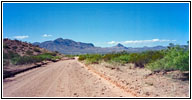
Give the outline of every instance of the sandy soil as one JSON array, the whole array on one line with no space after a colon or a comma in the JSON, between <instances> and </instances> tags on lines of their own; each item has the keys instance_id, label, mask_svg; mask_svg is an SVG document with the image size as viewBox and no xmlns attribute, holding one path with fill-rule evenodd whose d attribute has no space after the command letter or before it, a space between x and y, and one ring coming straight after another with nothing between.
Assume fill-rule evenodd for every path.
<instances>
[{"instance_id":1,"label":"sandy soil","mask_svg":"<svg viewBox=\"0 0 192 100\"><path fill-rule=\"evenodd\" d=\"M59 59L55 59L57 60L47 61L49 60L45 61L44 61L36 63L23 65L15 65L3 66L3 78L13 77L15 75L29 70L40 67L43 65L46 65L52 62L56 62L60 60ZM63 57L61 60L69 60L74 58Z\"/></svg>"},{"instance_id":2,"label":"sandy soil","mask_svg":"<svg viewBox=\"0 0 192 100\"><path fill-rule=\"evenodd\" d=\"M101 77L89 69L79 63L76 59L71 59L73 60L64 60L56 62L52 62L47 65L43 65L42 67L37 68L18 74L11 78L6 78L3 83L3 96L6 97L131 97L135 96L133 94L126 91L125 91L109 81Z\"/></svg>"},{"instance_id":3,"label":"sandy soil","mask_svg":"<svg viewBox=\"0 0 192 100\"><path fill-rule=\"evenodd\" d=\"M178 79L174 79L173 76L179 76L179 72L177 71L170 72L163 74L164 73L151 74L153 73L149 70L142 68L135 68L133 64L128 64L123 66L117 65L115 66L107 63L101 62L103 63L97 64L87 65L86 67L90 69L99 75L102 76L111 82L115 84L119 87L125 90L125 91L129 91L133 94L138 97L189 97L189 81L187 80L183 81Z\"/></svg>"}]
</instances>

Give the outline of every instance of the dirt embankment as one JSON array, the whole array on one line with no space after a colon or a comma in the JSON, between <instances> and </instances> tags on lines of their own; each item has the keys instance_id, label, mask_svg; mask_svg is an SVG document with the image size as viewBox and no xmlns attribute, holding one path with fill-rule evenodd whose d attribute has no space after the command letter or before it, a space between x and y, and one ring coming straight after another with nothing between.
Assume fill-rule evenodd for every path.
<instances>
[{"instance_id":1,"label":"dirt embankment","mask_svg":"<svg viewBox=\"0 0 192 100\"><path fill-rule=\"evenodd\" d=\"M63 57L62 59L50 60L48 62L48 60L36 63L21 65L17 65L3 66L4 67L3 70L3 79L10 77L14 77L15 75L29 70L40 67L44 65L46 65L52 62L56 62L60 60L68 60L73 58Z\"/></svg>"}]
</instances>

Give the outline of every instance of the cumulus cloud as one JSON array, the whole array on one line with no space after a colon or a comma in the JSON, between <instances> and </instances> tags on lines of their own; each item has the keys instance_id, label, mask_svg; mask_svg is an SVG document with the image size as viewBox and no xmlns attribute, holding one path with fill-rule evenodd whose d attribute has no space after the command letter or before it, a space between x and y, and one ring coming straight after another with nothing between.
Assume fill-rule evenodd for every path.
<instances>
[{"instance_id":1,"label":"cumulus cloud","mask_svg":"<svg viewBox=\"0 0 192 100\"><path fill-rule=\"evenodd\" d=\"M43 37L51 37L53 35L45 34L44 33Z\"/></svg>"},{"instance_id":2,"label":"cumulus cloud","mask_svg":"<svg viewBox=\"0 0 192 100\"><path fill-rule=\"evenodd\" d=\"M24 39L30 37L28 36L14 36L15 39Z\"/></svg>"},{"instance_id":3,"label":"cumulus cloud","mask_svg":"<svg viewBox=\"0 0 192 100\"><path fill-rule=\"evenodd\" d=\"M108 42L108 44L116 44L116 42L114 41L110 41L112 42Z\"/></svg>"},{"instance_id":4,"label":"cumulus cloud","mask_svg":"<svg viewBox=\"0 0 192 100\"><path fill-rule=\"evenodd\" d=\"M126 44L138 44L147 43L160 42L166 42L177 41L175 40L168 40L162 39L164 40L157 39L154 39L150 40L135 40L123 41L119 42L115 41L108 42L108 44L119 44L117 43Z\"/></svg>"}]
</instances>

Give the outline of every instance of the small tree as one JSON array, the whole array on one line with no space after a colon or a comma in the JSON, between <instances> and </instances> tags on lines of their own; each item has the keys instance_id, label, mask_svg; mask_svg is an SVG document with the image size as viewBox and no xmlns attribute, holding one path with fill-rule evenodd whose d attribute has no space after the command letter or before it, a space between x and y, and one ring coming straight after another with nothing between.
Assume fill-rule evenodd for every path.
<instances>
[{"instance_id":1,"label":"small tree","mask_svg":"<svg viewBox=\"0 0 192 100\"><path fill-rule=\"evenodd\" d=\"M170 49L175 46L174 45L173 43L169 43L168 49Z\"/></svg>"}]
</instances>

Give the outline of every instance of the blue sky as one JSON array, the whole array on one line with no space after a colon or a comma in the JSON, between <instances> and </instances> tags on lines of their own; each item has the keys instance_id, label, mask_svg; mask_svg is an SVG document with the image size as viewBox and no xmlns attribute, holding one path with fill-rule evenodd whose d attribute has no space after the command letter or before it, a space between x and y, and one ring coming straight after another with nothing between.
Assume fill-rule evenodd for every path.
<instances>
[{"instance_id":1,"label":"blue sky","mask_svg":"<svg viewBox=\"0 0 192 100\"><path fill-rule=\"evenodd\" d=\"M139 47L146 46L167 45L171 42L177 44L185 44L189 39L189 3L3 3L3 38L7 37L13 39L18 39L23 41L32 42L41 42L49 40L53 40L57 38L61 37L65 39L70 39L81 42L92 43L96 46L107 47L116 45L117 43L121 43L128 47Z\"/></svg>"}]
</instances>

